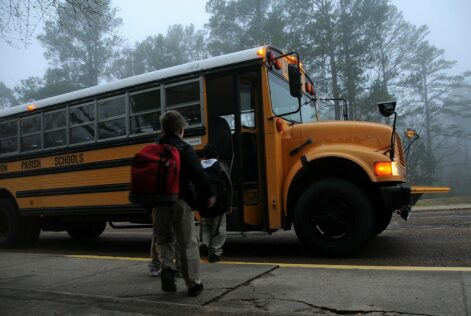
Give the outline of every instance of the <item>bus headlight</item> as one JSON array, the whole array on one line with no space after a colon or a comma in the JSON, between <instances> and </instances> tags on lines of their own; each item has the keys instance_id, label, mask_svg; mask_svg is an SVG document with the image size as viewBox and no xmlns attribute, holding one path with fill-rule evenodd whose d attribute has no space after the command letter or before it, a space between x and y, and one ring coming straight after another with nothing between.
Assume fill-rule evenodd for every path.
<instances>
[{"instance_id":1,"label":"bus headlight","mask_svg":"<svg viewBox=\"0 0 471 316\"><path fill-rule=\"evenodd\" d=\"M378 176L399 176L399 170L398 163L396 162L386 161L384 162L375 162L374 167L375 175Z\"/></svg>"}]
</instances>

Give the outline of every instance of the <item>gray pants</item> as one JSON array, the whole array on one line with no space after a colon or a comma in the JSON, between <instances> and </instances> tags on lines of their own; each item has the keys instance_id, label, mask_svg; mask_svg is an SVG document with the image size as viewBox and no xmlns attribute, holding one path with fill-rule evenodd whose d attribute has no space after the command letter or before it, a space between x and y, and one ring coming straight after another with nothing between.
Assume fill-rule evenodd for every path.
<instances>
[{"instance_id":1,"label":"gray pants","mask_svg":"<svg viewBox=\"0 0 471 316\"><path fill-rule=\"evenodd\" d=\"M155 230L154 228L151 243L150 253L151 259L151 263L158 269L162 268L161 267L159 256L160 251L159 250L158 237ZM181 272L181 261L178 242L175 245L175 258L176 270L180 272ZM155 228L156 216L156 209L155 207L152 211L152 223Z\"/></svg>"},{"instance_id":2,"label":"gray pants","mask_svg":"<svg viewBox=\"0 0 471 316\"><path fill-rule=\"evenodd\" d=\"M204 243L208 245L208 255L214 254L220 256L221 256L223 251L222 248L226 240L226 214L224 213L217 216L205 218L201 218L200 237L200 243Z\"/></svg>"},{"instance_id":3,"label":"gray pants","mask_svg":"<svg viewBox=\"0 0 471 316\"><path fill-rule=\"evenodd\" d=\"M175 253L175 243L178 242L181 261L182 274L186 284L189 288L194 285L201 283L200 278L200 258L197 237L195 233L195 225L193 212L188 204L182 200L178 200L171 206L162 206L156 208L156 221L154 227L154 236L158 236L157 240L158 242L159 257L162 269L169 269L176 270L174 261Z\"/></svg>"}]
</instances>

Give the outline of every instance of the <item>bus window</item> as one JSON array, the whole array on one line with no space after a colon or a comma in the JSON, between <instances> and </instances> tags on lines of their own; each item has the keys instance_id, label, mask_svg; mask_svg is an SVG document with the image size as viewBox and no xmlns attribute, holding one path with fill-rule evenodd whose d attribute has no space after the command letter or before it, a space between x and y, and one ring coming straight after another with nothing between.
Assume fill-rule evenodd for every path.
<instances>
[{"instance_id":1,"label":"bus window","mask_svg":"<svg viewBox=\"0 0 471 316\"><path fill-rule=\"evenodd\" d=\"M0 154L13 153L18 151L18 138L17 140L18 132L18 125L15 119L14 121L4 122L0 124Z\"/></svg>"},{"instance_id":2,"label":"bus window","mask_svg":"<svg viewBox=\"0 0 471 316\"><path fill-rule=\"evenodd\" d=\"M91 103L70 108L70 144L75 144L94 141L95 137L95 123L94 125L95 118L94 103Z\"/></svg>"},{"instance_id":3,"label":"bus window","mask_svg":"<svg viewBox=\"0 0 471 316\"><path fill-rule=\"evenodd\" d=\"M158 119L160 115L161 102L160 97L161 99L160 89L153 89L155 90L150 90L131 94L129 99L130 107L130 134L136 134L157 131L160 129L160 123Z\"/></svg>"},{"instance_id":4,"label":"bus window","mask_svg":"<svg viewBox=\"0 0 471 316\"><path fill-rule=\"evenodd\" d=\"M21 119L21 151L28 151L37 150L41 149L41 114Z\"/></svg>"},{"instance_id":5,"label":"bus window","mask_svg":"<svg viewBox=\"0 0 471 316\"><path fill-rule=\"evenodd\" d=\"M126 125L125 116L126 112L125 105L125 100L124 96L121 96L113 98L98 101L98 139L105 139L117 137L121 136L126 135Z\"/></svg>"},{"instance_id":6,"label":"bus window","mask_svg":"<svg viewBox=\"0 0 471 316\"><path fill-rule=\"evenodd\" d=\"M49 112L44 114L44 148L50 148L62 146L66 145L66 113L65 109L59 111Z\"/></svg>"},{"instance_id":7,"label":"bus window","mask_svg":"<svg viewBox=\"0 0 471 316\"><path fill-rule=\"evenodd\" d=\"M316 121L316 114L314 100L310 100L310 98L305 95L303 95L301 103L302 103L301 110L301 115L303 124L304 123L312 122Z\"/></svg>"},{"instance_id":8,"label":"bus window","mask_svg":"<svg viewBox=\"0 0 471 316\"><path fill-rule=\"evenodd\" d=\"M240 83L240 91L241 113L241 126L248 128L255 128L255 114L254 105L252 101L252 96L251 85L246 83Z\"/></svg>"},{"instance_id":9,"label":"bus window","mask_svg":"<svg viewBox=\"0 0 471 316\"><path fill-rule=\"evenodd\" d=\"M201 113L200 96L201 96L200 89L200 84L199 80L177 85L167 86L165 90L166 96L166 110L177 110L183 115L187 122L189 127L190 126L200 125L202 121L201 118L202 117Z\"/></svg>"}]
</instances>

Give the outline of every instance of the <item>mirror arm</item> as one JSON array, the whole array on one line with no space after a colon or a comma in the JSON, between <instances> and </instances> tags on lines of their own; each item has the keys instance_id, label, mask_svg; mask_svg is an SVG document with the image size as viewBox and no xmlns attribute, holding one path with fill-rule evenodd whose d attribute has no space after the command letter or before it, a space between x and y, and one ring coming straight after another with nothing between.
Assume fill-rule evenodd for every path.
<instances>
[{"instance_id":1,"label":"mirror arm","mask_svg":"<svg viewBox=\"0 0 471 316\"><path fill-rule=\"evenodd\" d=\"M413 143L419 139L419 134L415 134L414 138L410 141L408 145L405 149L404 151L406 156L405 158L407 162L408 159L409 153L409 152Z\"/></svg>"},{"instance_id":2,"label":"mirror arm","mask_svg":"<svg viewBox=\"0 0 471 316\"><path fill-rule=\"evenodd\" d=\"M393 126L392 130L391 141L390 158L392 160L394 159L395 153L395 133L396 123L397 113L395 112L393 112L394 116Z\"/></svg>"},{"instance_id":3,"label":"mirror arm","mask_svg":"<svg viewBox=\"0 0 471 316\"><path fill-rule=\"evenodd\" d=\"M343 116L344 120L348 120L348 104L346 99L342 98L317 98L314 100L327 101L343 101L344 103Z\"/></svg>"}]
</instances>

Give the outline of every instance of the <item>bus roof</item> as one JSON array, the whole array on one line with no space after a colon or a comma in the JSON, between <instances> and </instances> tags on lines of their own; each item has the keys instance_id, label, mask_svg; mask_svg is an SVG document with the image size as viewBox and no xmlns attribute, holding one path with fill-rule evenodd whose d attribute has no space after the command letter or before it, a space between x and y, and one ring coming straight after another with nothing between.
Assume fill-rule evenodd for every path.
<instances>
[{"instance_id":1,"label":"bus roof","mask_svg":"<svg viewBox=\"0 0 471 316\"><path fill-rule=\"evenodd\" d=\"M259 55L258 51L262 49L264 52L269 46L263 46L254 48L202 60L192 62L139 75L75 91L47 98L4 109L0 113L0 118L28 111L32 106L35 110L57 104L67 102L116 90L162 79L181 75L194 73L215 68L226 65L233 64L257 59L265 56Z\"/></svg>"}]
</instances>

